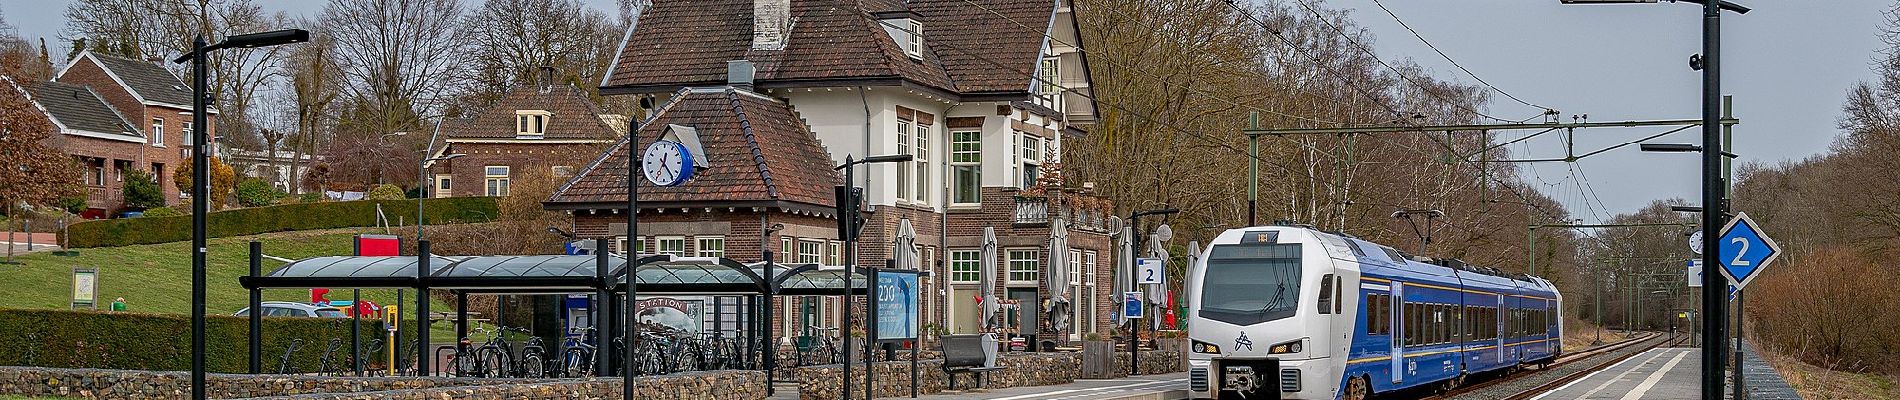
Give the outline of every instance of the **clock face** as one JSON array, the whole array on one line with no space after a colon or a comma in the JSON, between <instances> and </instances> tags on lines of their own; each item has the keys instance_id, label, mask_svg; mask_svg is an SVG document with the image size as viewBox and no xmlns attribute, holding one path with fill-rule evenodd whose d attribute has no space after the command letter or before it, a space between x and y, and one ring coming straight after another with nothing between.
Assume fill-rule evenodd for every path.
<instances>
[{"instance_id":1,"label":"clock face","mask_svg":"<svg viewBox=\"0 0 1900 400\"><path fill-rule=\"evenodd\" d=\"M676 186L683 183L690 178L694 170L691 153L676 141L657 141L647 147L641 159L643 174L650 182L660 186Z\"/></svg>"}]
</instances>

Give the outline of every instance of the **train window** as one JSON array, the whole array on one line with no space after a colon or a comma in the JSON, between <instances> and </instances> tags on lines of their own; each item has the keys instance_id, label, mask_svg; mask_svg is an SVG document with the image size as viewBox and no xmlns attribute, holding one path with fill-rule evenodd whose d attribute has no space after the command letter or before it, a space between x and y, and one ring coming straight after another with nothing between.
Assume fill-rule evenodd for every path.
<instances>
[{"instance_id":1,"label":"train window","mask_svg":"<svg viewBox=\"0 0 1900 400\"><path fill-rule=\"evenodd\" d=\"M1418 318L1420 307L1414 303L1401 301L1402 321L1400 328L1406 346L1410 346L1419 343L1420 319Z\"/></svg>"},{"instance_id":2,"label":"train window","mask_svg":"<svg viewBox=\"0 0 1900 400\"><path fill-rule=\"evenodd\" d=\"M1391 331L1391 316L1390 295L1378 294L1368 294L1366 302L1367 318L1367 335L1389 335Z\"/></svg>"},{"instance_id":3,"label":"train window","mask_svg":"<svg viewBox=\"0 0 1900 400\"><path fill-rule=\"evenodd\" d=\"M1333 304L1335 303L1334 296L1335 281L1332 274L1325 274L1322 278L1321 286L1319 291L1320 295L1317 304L1319 314L1332 314L1334 310Z\"/></svg>"},{"instance_id":4,"label":"train window","mask_svg":"<svg viewBox=\"0 0 1900 400\"><path fill-rule=\"evenodd\" d=\"M1335 276L1334 279L1335 283L1333 296L1337 301L1334 302L1334 313L1337 314L1342 312L1343 304L1343 277Z\"/></svg>"}]
</instances>

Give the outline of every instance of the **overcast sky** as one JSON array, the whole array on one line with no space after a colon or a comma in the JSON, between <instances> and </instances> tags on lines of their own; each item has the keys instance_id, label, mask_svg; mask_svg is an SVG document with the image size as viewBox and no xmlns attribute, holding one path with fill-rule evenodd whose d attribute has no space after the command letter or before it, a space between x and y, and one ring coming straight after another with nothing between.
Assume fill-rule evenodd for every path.
<instances>
[{"instance_id":1,"label":"overcast sky","mask_svg":"<svg viewBox=\"0 0 1900 400\"><path fill-rule=\"evenodd\" d=\"M1700 51L1700 8L1690 3L1625 5L1563 6L1556 0L1378 0L1440 49L1490 83L1529 102L1558 109L1565 115L1586 114L1597 122L1645 119L1694 119L1700 116L1700 76L1687 67L1687 56ZM1870 61L1881 44L1877 36L1890 1L1872 0L1740 0L1755 9L1747 15L1724 15L1724 93L1735 95L1735 113L1744 122L1736 128L1736 151L1747 161L1796 160L1824 152L1838 133L1836 123L1846 88L1871 77ZM1565 204L1576 217L1594 223L1612 214L1630 212L1657 198L1700 199L1697 157L1687 154L1643 154L1632 146L1579 160L1576 164L1538 163L1524 174L1530 185ZM1330 0L1328 6L1351 9L1353 18L1377 37L1376 49L1386 60L1413 59L1444 79L1476 83L1421 43L1370 0ZM0 12L28 38L46 37L54 52L63 53L65 45L56 39L64 24L63 11L70 0L0 0ZM1580 131L1575 139L1578 155L1661 131L1657 128ZM1511 147L1516 155L1542 158L1563 156L1562 137L1549 134ZM1539 111L1494 93L1489 114L1521 119ZM260 0L267 8L301 14L315 13L325 1ZM1699 142L1698 130L1690 129L1655 142ZM591 6L613 15L617 12L613 0L585 0ZM1530 132L1505 132L1503 138L1512 139Z\"/></svg>"}]
</instances>

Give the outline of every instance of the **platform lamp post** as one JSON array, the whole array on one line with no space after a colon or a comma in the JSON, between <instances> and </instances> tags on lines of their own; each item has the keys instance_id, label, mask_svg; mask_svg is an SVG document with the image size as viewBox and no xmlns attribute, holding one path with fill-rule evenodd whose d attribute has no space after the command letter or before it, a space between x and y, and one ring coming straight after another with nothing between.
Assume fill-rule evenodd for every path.
<instances>
[{"instance_id":1,"label":"platform lamp post","mask_svg":"<svg viewBox=\"0 0 1900 400\"><path fill-rule=\"evenodd\" d=\"M853 346L850 333L852 275L855 269L858 232L862 225L859 220L862 201L862 188L854 187L854 167L863 164L906 162L913 160L913 155L907 154L871 156L862 159L854 159L848 154L844 162L833 169L844 171L845 184L835 187L836 202L836 213L839 229L838 235L843 244L844 257L843 290L844 296L841 302L843 323L843 397L847 399L852 398L851 357ZM865 393L867 398L874 397L870 384L871 372L867 366Z\"/></svg>"},{"instance_id":2,"label":"platform lamp post","mask_svg":"<svg viewBox=\"0 0 1900 400\"><path fill-rule=\"evenodd\" d=\"M209 162L206 154L208 133L193 135L191 146L193 175L192 252L193 275L192 298L192 370L191 374L192 400L206 399L206 329L205 325L206 269L206 221L209 205ZM264 47L305 42L309 41L309 32L301 29L287 29L275 31L230 36L218 43L208 45L202 36L194 38L192 51L175 59L174 63L191 62L193 99L193 127L199 129L208 126L205 116L208 111L208 73L205 59L210 52L223 49Z\"/></svg>"}]
</instances>

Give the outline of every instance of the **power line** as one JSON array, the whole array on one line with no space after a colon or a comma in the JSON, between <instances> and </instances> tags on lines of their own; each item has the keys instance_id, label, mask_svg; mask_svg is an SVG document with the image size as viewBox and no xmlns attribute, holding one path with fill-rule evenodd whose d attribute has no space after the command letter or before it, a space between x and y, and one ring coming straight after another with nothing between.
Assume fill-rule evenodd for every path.
<instances>
[{"instance_id":1,"label":"power line","mask_svg":"<svg viewBox=\"0 0 1900 400\"><path fill-rule=\"evenodd\" d=\"M1546 114L1555 112L1554 109L1525 101L1506 91L1493 85L1459 63L1421 35L1418 31L1412 28L1395 13L1384 5L1381 0L1373 0L1374 4L1388 15L1402 27L1412 34L1416 38L1451 64L1476 80L1481 84L1510 99L1524 105L1544 110Z\"/></svg>"},{"instance_id":2,"label":"power line","mask_svg":"<svg viewBox=\"0 0 1900 400\"><path fill-rule=\"evenodd\" d=\"M1458 108L1482 117L1502 122L1519 122L1516 120L1511 120L1492 116L1448 98L1432 90L1432 88L1419 81L1414 77L1398 69L1379 57L1373 49L1346 33L1343 28L1334 24L1304 0L1295 1L1314 16L1316 20L1335 31L1337 35L1372 58L1375 62L1393 72L1396 76L1418 88L1423 93L1444 100ZM1278 32L1274 32L1277 37Z\"/></svg>"}]
</instances>

